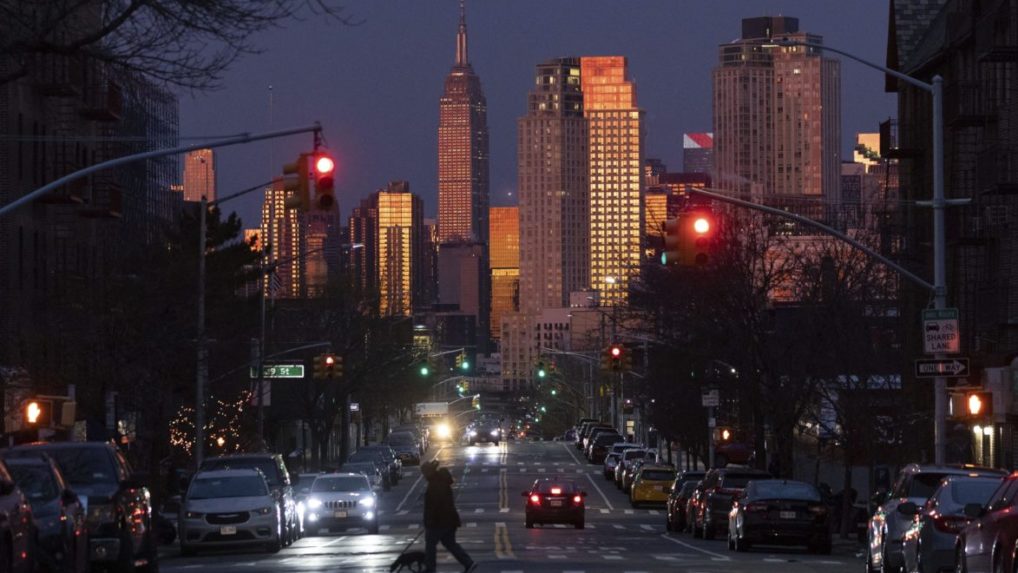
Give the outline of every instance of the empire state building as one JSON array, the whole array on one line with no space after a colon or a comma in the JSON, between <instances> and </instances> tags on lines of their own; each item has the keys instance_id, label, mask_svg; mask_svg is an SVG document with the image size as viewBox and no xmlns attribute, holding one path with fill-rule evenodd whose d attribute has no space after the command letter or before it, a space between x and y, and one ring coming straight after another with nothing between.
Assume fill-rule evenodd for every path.
<instances>
[{"instance_id":1,"label":"empire state building","mask_svg":"<svg viewBox=\"0 0 1018 573\"><path fill-rule=\"evenodd\" d=\"M455 62L445 81L444 95L440 99L438 138L438 185L439 193L438 238L440 243L463 242L479 242L487 245L489 192L489 138L486 101L478 76L474 73L468 58L465 8L461 0Z\"/></svg>"}]
</instances>

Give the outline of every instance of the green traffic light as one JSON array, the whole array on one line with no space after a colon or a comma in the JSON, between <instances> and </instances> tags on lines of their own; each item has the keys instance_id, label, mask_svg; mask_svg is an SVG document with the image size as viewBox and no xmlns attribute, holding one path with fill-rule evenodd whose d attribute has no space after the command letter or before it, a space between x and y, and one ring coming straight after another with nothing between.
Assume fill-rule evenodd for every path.
<instances>
[{"instance_id":1,"label":"green traffic light","mask_svg":"<svg viewBox=\"0 0 1018 573\"><path fill-rule=\"evenodd\" d=\"M468 361L463 361L461 365L462 370L468 370L470 366Z\"/></svg>"},{"instance_id":2,"label":"green traffic light","mask_svg":"<svg viewBox=\"0 0 1018 573\"><path fill-rule=\"evenodd\" d=\"M538 370L538 377L540 378L544 378L546 375L546 371L542 368Z\"/></svg>"},{"instance_id":3,"label":"green traffic light","mask_svg":"<svg viewBox=\"0 0 1018 573\"><path fill-rule=\"evenodd\" d=\"M422 366L420 369L420 375L425 377L429 375L429 368L426 366Z\"/></svg>"},{"instance_id":4,"label":"green traffic light","mask_svg":"<svg viewBox=\"0 0 1018 573\"><path fill-rule=\"evenodd\" d=\"M556 396L557 394L557 389L552 389L551 392L552 396Z\"/></svg>"},{"instance_id":5,"label":"green traffic light","mask_svg":"<svg viewBox=\"0 0 1018 573\"><path fill-rule=\"evenodd\" d=\"M541 405L540 410L542 413L546 412L546 407Z\"/></svg>"}]
</instances>

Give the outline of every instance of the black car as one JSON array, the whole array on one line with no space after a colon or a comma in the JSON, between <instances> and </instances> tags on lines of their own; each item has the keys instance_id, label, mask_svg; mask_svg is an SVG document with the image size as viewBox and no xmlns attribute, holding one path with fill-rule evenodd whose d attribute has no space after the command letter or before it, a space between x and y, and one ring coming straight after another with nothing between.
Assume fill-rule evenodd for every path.
<instances>
[{"instance_id":1,"label":"black car","mask_svg":"<svg viewBox=\"0 0 1018 573\"><path fill-rule=\"evenodd\" d=\"M798 481L765 479L750 481L742 494L738 495L733 503L729 519L728 542L729 548L738 551L746 551L753 544L806 545L811 553L830 554L832 544L828 508L823 502L817 488L810 484Z\"/></svg>"},{"instance_id":2,"label":"black car","mask_svg":"<svg viewBox=\"0 0 1018 573\"><path fill-rule=\"evenodd\" d=\"M501 439L501 430L497 424L478 423L467 430L466 440L470 445L474 445L478 443L489 443L497 445Z\"/></svg>"},{"instance_id":3,"label":"black car","mask_svg":"<svg viewBox=\"0 0 1018 573\"><path fill-rule=\"evenodd\" d=\"M89 538L89 558L92 565L108 567L119 573L134 571L157 571L158 541L155 530L149 491L143 484L144 477L134 473L125 459L113 444L104 442L58 442L26 444L14 447L2 455L7 460L22 458L39 458L41 454L46 454L55 461L67 484L87 506L85 519Z\"/></svg>"},{"instance_id":4,"label":"black car","mask_svg":"<svg viewBox=\"0 0 1018 573\"><path fill-rule=\"evenodd\" d=\"M413 433L401 431L391 433L388 437L385 443L396 453L402 465L419 465L421 460L421 448L420 443Z\"/></svg>"},{"instance_id":5,"label":"black car","mask_svg":"<svg viewBox=\"0 0 1018 573\"><path fill-rule=\"evenodd\" d=\"M201 465L200 471L210 471L234 469L258 469L263 473L270 489L280 508L280 513L283 517L284 531L282 543L285 547L303 536L303 525L300 520L295 494L287 469L281 455L268 453L252 453L228 455L205 459Z\"/></svg>"},{"instance_id":6,"label":"black car","mask_svg":"<svg viewBox=\"0 0 1018 573\"><path fill-rule=\"evenodd\" d=\"M585 502L586 492L579 489L575 482L548 478L536 480L530 489L521 493L525 499L525 526L532 529L535 524L545 524L564 523L573 524L576 529L583 529L585 525Z\"/></svg>"},{"instance_id":7,"label":"black car","mask_svg":"<svg viewBox=\"0 0 1018 573\"><path fill-rule=\"evenodd\" d=\"M386 445L375 445L373 446L362 446L347 459L347 462L374 462L378 464L383 472L383 477L389 485L396 485L402 476L402 464L393 449Z\"/></svg>"},{"instance_id":8,"label":"black car","mask_svg":"<svg viewBox=\"0 0 1018 573\"><path fill-rule=\"evenodd\" d=\"M55 463L47 456L6 459L5 463L14 480L31 505L37 540L37 561L44 565L48 571L82 573L88 569L89 555L88 539L85 522L85 510L77 495L69 489Z\"/></svg>"}]
</instances>

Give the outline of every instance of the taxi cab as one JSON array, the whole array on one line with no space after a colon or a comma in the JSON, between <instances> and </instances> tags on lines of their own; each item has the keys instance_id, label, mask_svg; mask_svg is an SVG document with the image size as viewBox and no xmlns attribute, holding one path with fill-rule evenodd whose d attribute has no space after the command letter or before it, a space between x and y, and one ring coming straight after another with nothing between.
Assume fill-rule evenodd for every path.
<instances>
[{"instance_id":1,"label":"taxi cab","mask_svg":"<svg viewBox=\"0 0 1018 573\"><path fill-rule=\"evenodd\" d=\"M675 479L676 473L674 468L670 465L646 463L639 467L630 490L630 503L634 508L644 503L666 503L670 492L672 483Z\"/></svg>"}]
</instances>

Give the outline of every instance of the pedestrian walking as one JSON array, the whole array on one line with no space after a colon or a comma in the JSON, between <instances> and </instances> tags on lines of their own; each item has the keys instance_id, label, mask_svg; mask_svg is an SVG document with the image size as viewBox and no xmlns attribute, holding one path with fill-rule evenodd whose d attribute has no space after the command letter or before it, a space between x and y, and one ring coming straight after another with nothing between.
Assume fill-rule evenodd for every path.
<instances>
[{"instance_id":1,"label":"pedestrian walking","mask_svg":"<svg viewBox=\"0 0 1018 573\"><path fill-rule=\"evenodd\" d=\"M425 545L425 572L436 573L436 560L437 546L439 542L463 565L465 573L476 571L477 565L460 545L456 542L456 530L462 525L456 508L452 489L453 479L447 468L439 468L437 460L421 464L421 471L428 484L425 494L424 513Z\"/></svg>"}]
</instances>

